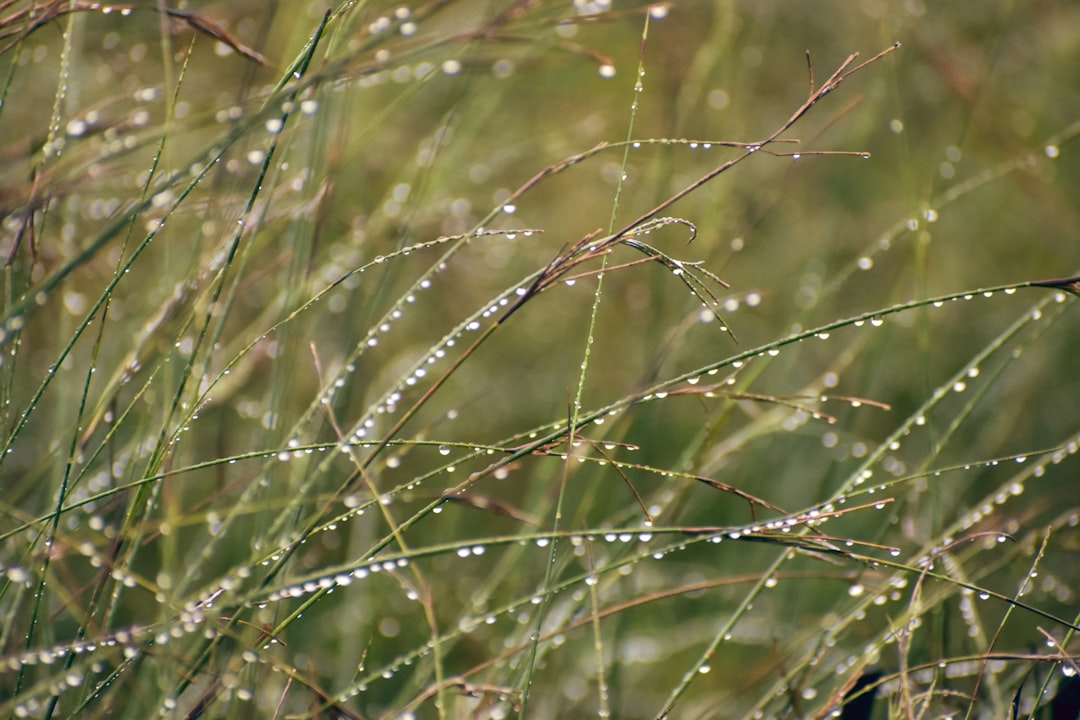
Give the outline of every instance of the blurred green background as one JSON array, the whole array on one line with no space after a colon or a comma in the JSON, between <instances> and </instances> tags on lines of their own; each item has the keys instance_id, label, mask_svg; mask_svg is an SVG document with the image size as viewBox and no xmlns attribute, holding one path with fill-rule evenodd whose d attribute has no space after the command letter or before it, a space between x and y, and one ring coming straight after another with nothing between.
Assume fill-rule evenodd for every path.
<instances>
[{"instance_id":1,"label":"blurred green background","mask_svg":"<svg viewBox=\"0 0 1080 720\"><path fill-rule=\"evenodd\" d=\"M1036 288L982 298L982 289L1080 272L1080 167L1074 156L1080 125L1080 6L1065 2L677 2L661 5L457 0L410 6L369 2L335 8L306 75L277 90L328 8L301 1L159 4L8 3L0 13L0 191L4 268L2 543L5 674L0 691L29 714L44 715L56 669L25 670L24 653L136 625L183 628L178 611L240 573L238 601L197 625L244 617L172 709L167 701L198 656L200 634L184 628L178 649L145 640L141 665L107 652L61 700L58 713L190 713L206 691L211 717L306 713L336 694L360 717L435 716L433 684L519 649L450 690L449 717L499 717L516 711L532 626L562 631L538 656L525 717L654 717L688 671L701 675L680 698L672 717L820 717L866 663L897 674L899 655L882 633L907 612L922 624L903 654L912 666L999 649L1031 653L1062 627L1018 610L994 646L988 642L1008 606L943 595L916 612L912 586L866 610L859 589L891 578L884 570L815 554L787 563L703 668L694 662L782 551L769 543L704 544L617 569L628 549L601 541L559 545L556 578L608 568L598 585L577 580L558 593L544 580L550 552L532 538L550 527L561 479L567 481L560 530L642 527L644 516L627 485L608 465L563 463L552 453L527 456L470 486L466 501L421 514L392 550L413 558L422 576L388 574L336 590L281 627L281 645L265 649L258 627L277 627L302 600L275 600L257 609L259 561L293 542L301 528L364 503L366 510L304 543L268 592L367 556L389 529L370 488L399 524L492 460L486 455L444 468L473 445L518 448L539 425L566 421L579 384L596 284L590 277L533 298L468 359L374 458L368 478L339 493L356 463L303 447L380 438L450 364L440 358L423 377L410 368L441 346L453 358L476 334L442 345L455 326L587 234L622 227L742 151L719 142L758 143L772 133L852 52L863 61L899 41L901 48L853 75L796 124L772 152L850 151L836 156L755 154L662 212L696 226L667 226L639 239L724 279L717 307L737 343L670 272L655 264L606 272L583 389L584 409L600 408L668 379L804 330L904 302L971 290L975 297L890 316L882 327L850 326L749 363L719 400L687 394L634 405L584 436L633 446L604 451L628 463L709 477L795 512L829 500L866 456L940 390L948 396L873 468L880 481L970 463L940 477L906 479L884 491L893 504L833 521L827 532L896 548L911 568L927 547L946 547L957 522L969 537L945 571L1013 597L1046 526L1055 527L1031 603L1065 619L1075 616L1078 402L1076 299L1061 292L957 390L949 379L1054 291ZM755 523L746 501L690 480L625 469L659 527L684 528ZM128 488L64 514L47 551L41 544L62 487L71 502L146 478L150 498ZM505 211L484 220L534 175L603 141L615 145L540 181ZM1010 665L990 687L975 716L993 717L1027 668ZM440 628L471 630L447 645L436 675L430 653L398 665L432 638L430 613ZM417 287L454 240L396 255L406 247L473 231L519 229L518 233L475 236ZM523 535L529 545L503 544L468 560L438 544ZM1028 483L1017 463L990 460L1063 447ZM327 286L366 263L373 263L274 331L267 332ZM614 608L597 627L573 625L593 607ZM941 692L932 713L966 707L963 697ZM852 625L829 645L821 631L842 620ZM618 605L668 590L674 596L623 609ZM835 424L809 418L792 404L835 415ZM821 392L885 405L821 402ZM543 607L499 608L535 593ZM221 156L187 195L189 181L218 152ZM1014 476L1025 491L993 502ZM259 658L236 670L243 647ZM90 692L116 666L118 681ZM641 257L618 247L611 263Z\"/></svg>"}]
</instances>

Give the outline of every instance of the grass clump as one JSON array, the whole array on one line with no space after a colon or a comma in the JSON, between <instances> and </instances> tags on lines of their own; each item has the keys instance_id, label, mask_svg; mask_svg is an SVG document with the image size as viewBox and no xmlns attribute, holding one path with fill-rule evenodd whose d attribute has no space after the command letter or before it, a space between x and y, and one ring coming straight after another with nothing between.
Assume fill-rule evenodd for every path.
<instances>
[{"instance_id":1,"label":"grass clump","mask_svg":"<svg viewBox=\"0 0 1080 720\"><path fill-rule=\"evenodd\" d=\"M557 3L209 7L9 2L0 21L4 297L0 373L4 413L0 470L0 712L17 717L709 717L782 718L1063 717L1075 712L1077 491L1076 248L1071 144L1080 130L1076 97L1014 82L1032 68L1067 78L1068 24L1046 10L1016 10L1006 19L905 5L802 16L803 9Z\"/></svg>"}]
</instances>

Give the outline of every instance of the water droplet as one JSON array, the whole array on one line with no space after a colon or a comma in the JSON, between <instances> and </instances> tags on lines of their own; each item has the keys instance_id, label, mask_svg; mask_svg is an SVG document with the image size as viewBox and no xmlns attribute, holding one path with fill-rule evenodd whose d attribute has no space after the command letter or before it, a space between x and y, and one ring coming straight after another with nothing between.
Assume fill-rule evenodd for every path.
<instances>
[{"instance_id":1,"label":"water droplet","mask_svg":"<svg viewBox=\"0 0 1080 720\"><path fill-rule=\"evenodd\" d=\"M1058 146L1050 144L1045 147L1045 153L1048 158L1055 159L1060 156L1060 149Z\"/></svg>"},{"instance_id":2,"label":"water droplet","mask_svg":"<svg viewBox=\"0 0 1080 720\"><path fill-rule=\"evenodd\" d=\"M616 69L614 65L608 64L602 64L598 69L599 74L603 78L608 79L612 78L616 76Z\"/></svg>"},{"instance_id":3,"label":"water droplet","mask_svg":"<svg viewBox=\"0 0 1080 720\"><path fill-rule=\"evenodd\" d=\"M451 448L445 445L439 445L438 450L439 454L445 456L449 455L451 451Z\"/></svg>"}]
</instances>

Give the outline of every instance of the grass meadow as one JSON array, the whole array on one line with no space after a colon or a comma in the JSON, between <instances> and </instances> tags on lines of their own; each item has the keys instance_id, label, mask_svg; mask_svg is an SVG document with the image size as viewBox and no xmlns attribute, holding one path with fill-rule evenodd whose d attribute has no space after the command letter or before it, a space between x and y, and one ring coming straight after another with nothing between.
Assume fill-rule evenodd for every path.
<instances>
[{"instance_id":1,"label":"grass meadow","mask_svg":"<svg viewBox=\"0 0 1080 720\"><path fill-rule=\"evenodd\" d=\"M1080 714L1080 235L1080 8L1069 3L787 2L547 0L130 2L0 0L0 716L20 718L379 718L977 719L1072 720Z\"/></svg>"}]
</instances>

